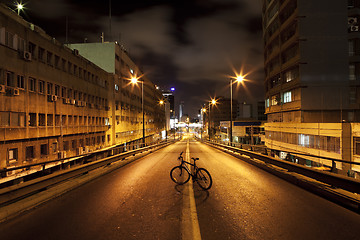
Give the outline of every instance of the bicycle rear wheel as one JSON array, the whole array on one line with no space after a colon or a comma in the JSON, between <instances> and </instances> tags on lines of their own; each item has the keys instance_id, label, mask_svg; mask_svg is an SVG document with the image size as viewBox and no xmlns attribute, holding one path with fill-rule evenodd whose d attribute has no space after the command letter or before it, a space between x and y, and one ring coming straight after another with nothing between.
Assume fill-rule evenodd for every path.
<instances>
[{"instance_id":1,"label":"bicycle rear wheel","mask_svg":"<svg viewBox=\"0 0 360 240\"><path fill-rule=\"evenodd\" d=\"M182 166L175 166L170 172L170 176L172 180L173 181L178 184L180 185L184 184L189 181L190 177L190 176L187 170Z\"/></svg>"},{"instance_id":2,"label":"bicycle rear wheel","mask_svg":"<svg viewBox=\"0 0 360 240\"><path fill-rule=\"evenodd\" d=\"M198 184L202 189L207 190L211 188L212 184L212 178L210 174L207 170L203 168L199 168L196 173L196 180Z\"/></svg>"}]
</instances>

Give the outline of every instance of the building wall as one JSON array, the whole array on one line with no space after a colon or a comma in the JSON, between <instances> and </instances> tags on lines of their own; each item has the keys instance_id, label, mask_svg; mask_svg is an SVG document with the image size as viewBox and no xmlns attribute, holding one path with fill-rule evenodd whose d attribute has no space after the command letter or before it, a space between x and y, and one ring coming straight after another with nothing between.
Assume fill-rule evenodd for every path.
<instances>
[{"instance_id":1,"label":"building wall","mask_svg":"<svg viewBox=\"0 0 360 240\"><path fill-rule=\"evenodd\" d=\"M45 161L74 156L115 144L138 139L142 137L142 110L141 91L139 86L130 86L125 76L130 67L138 71L138 67L129 58L117 44L101 45L109 49L100 57L107 61L107 55L113 54L112 63L106 62L108 72L82 56L78 50L73 50L61 44L49 36L40 28L26 21L8 9L0 4L0 168ZM162 95L146 77L141 77L144 84L144 98L145 128L146 136L151 136L146 141L153 141L155 135L164 128L164 110L157 104ZM122 60L116 57L117 52L123 54ZM115 66L114 72L108 69Z\"/></svg>"},{"instance_id":2,"label":"building wall","mask_svg":"<svg viewBox=\"0 0 360 240\"><path fill-rule=\"evenodd\" d=\"M351 138L352 128L348 122L359 121L359 82L357 78L359 72L356 67L360 59L356 59L356 44L350 45L351 41L359 37L350 27L357 26L355 22L350 25L348 17L357 15L359 6L348 7L349 1L339 1L276 0L272 1L263 1L264 56L266 101L265 106L268 122L265 127L266 135L266 145L273 149L285 152L299 152L338 159L352 161ZM345 171L350 170L353 166L338 163L336 167ZM331 166L331 161L307 157L308 159ZM351 72L351 64L355 65Z\"/></svg>"}]
</instances>

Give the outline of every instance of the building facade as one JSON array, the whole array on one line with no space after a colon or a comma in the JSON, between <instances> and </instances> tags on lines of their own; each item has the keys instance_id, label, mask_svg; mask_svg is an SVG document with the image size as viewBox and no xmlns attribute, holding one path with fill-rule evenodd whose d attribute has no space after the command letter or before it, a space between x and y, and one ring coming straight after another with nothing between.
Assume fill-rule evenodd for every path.
<instances>
[{"instance_id":1,"label":"building facade","mask_svg":"<svg viewBox=\"0 0 360 240\"><path fill-rule=\"evenodd\" d=\"M138 86L129 86L125 79L125 73L132 69L139 72L138 67L129 60L118 60L114 50L113 63L119 65L113 73L80 55L78 49L70 49L46 34L41 28L26 21L1 3L0 8L0 168L5 168L58 159L79 155L84 153L130 140L135 140L142 137L141 91ZM144 109L146 136L153 136L165 126L164 111L156 102L161 98L161 94L146 77L141 77L144 84ZM111 47L121 49L114 42Z\"/></svg>"},{"instance_id":2,"label":"building facade","mask_svg":"<svg viewBox=\"0 0 360 240\"><path fill-rule=\"evenodd\" d=\"M90 43L68 44L68 47L76 51L90 61L94 63L112 75L114 83L110 90L113 99L111 108L112 112L112 133L115 137L112 144L130 141L142 138L144 133L147 142L151 142L155 138L160 138L159 133L165 129L165 108L159 104L163 97L161 93L157 88L147 77L132 60L125 49L117 43L113 42L106 42L104 43ZM131 84L131 77L139 78L138 84ZM144 127L145 131L143 134L143 113L144 115Z\"/></svg>"},{"instance_id":3,"label":"building facade","mask_svg":"<svg viewBox=\"0 0 360 240\"><path fill-rule=\"evenodd\" d=\"M263 29L265 80L265 110L268 122L265 127L266 135L265 144L278 152L287 151L312 154L351 161L353 153L351 122L358 122L360 118L360 98L358 97L360 82L358 71L359 58L355 46L360 36L356 30L357 22L354 17L359 10L353 3L358 1L329 1L321 0L317 1L295 0L263 0ZM337 162L336 169L344 172L352 170L352 166ZM315 162L322 162L321 158L311 159Z\"/></svg>"}]
</instances>

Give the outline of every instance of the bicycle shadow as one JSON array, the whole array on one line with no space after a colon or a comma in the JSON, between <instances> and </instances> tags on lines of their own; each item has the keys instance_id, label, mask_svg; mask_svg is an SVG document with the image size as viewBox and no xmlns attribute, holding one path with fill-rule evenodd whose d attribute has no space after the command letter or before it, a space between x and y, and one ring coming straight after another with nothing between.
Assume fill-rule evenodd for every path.
<instances>
[{"instance_id":1,"label":"bicycle shadow","mask_svg":"<svg viewBox=\"0 0 360 240\"><path fill-rule=\"evenodd\" d=\"M194 197L197 203L200 204L204 203L208 199L210 195L208 190L204 190L195 182L193 182L193 191ZM181 184L176 184L174 188L178 193L182 195L187 196L189 195L188 186L186 185L190 183L185 183L187 184L179 185Z\"/></svg>"}]
</instances>

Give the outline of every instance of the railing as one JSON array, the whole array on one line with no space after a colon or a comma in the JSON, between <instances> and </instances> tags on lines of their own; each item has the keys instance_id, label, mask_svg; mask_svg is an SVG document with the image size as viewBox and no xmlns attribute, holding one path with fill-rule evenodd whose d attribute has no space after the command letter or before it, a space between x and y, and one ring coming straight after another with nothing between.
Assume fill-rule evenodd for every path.
<instances>
[{"instance_id":1,"label":"railing","mask_svg":"<svg viewBox=\"0 0 360 240\"><path fill-rule=\"evenodd\" d=\"M161 148L173 143L175 141L163 141L163 142L142 148L137 149L114 155L108 156L99 160L88 161L91 159L95 159L98 155L95 153L93 153L78 157L79 158L83 158L88 164L79 165L75 167L59 172L39 178L13 186L2 189L0 189L0 207L7 205L44 190L54 185L58 184L67 180L71 178L83 175L93 170L106 166L130 156L134 155L138 153L151 150L158 147ZM100 151L98 152L108 153L112 149L107 149L109 150ZM39 164L34 164L35 166Z\"/></svg>"},{"instance_id":2,"label":"railing","mask_svg":"<svg viewBox=\"0 0 360 240\"><path fill-rule=\"evenodd\" d=\"M135 142L131 144L128 143L124 144L120 144L106 148L94 151L77 156L75 156L53 160L42 162L12 167L0 169L0 176L4 175L8 172L20 170L24 170L18 174L22 175L12 179L8 181L4 181L0 184L0 188L7 187L15 184L19 182L25 182L33 179L39 177L43 176L48 175L56 171L67 168L71 166L76 166L88 163L96 160L126 152L132 150L131 153L133 154L156 147L160 144L166 143L168 141L164 141L160 142L157 142L147 147L142 147L142 143L135 144ZM23 172L28 170L28 174ZM136 148L139 151L134 151ZM35 170L31 172L30 170Z\"/></svg>"},{"instance_id":3,"label":"railing","mask_svg":"<svg viewBox=\"0 0 360 240\"><path fill-rule=\"evenodd\" d=\"M225 148L226 150L248 156L252 159L257 159L263 161L264 163L268 163L287 170L290 172L294 172L311 178L330 185L330 186L343 189L355 193L360 193L360 181L356 179L341 175L330 172L322 171L301 165L291 162L283 160L267 155L268 150L265 146L249 145L246 146L251 149L249 150L242 149L243 145L240 145L240 147L235 147L213 141L204 140L202 141L206 143L221 148ZM321 157L321 158L333 161L334 162L340 162L352 164L360 165L360 163L341 160L331 158ZM254 152L255 148L262 149L262 153ZM318 156L308 154L302 154L302 155L320 158ZM294 151L292 154L301 154Z\"/></svg>"}]
</instances>

